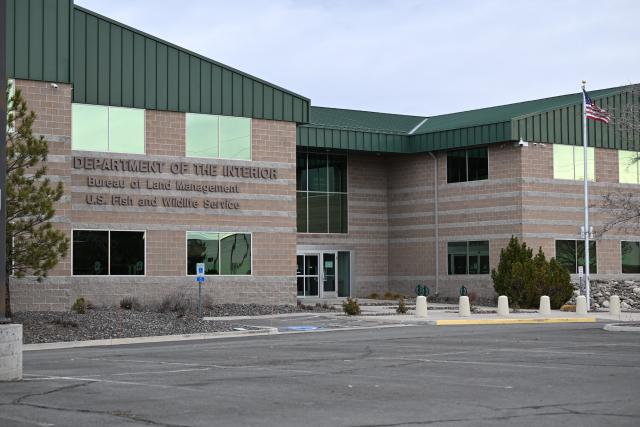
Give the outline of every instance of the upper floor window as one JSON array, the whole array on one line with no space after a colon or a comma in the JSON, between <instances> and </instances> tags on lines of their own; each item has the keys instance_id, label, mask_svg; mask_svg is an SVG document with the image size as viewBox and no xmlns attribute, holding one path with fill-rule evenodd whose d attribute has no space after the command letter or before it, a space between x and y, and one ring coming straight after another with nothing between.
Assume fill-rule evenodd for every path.
<instances>
[{"instance_id":1,"label":"upper floor window","mask_svg":"<svg viewBox=\"0 0 640 427\"><path fill-rule=\"evenodd\" d=\"M140 109L84 104L72 104L72 149L77 150L122 153L145 154L145 125L144 110Z\"/></svg>"},{"instance_id":2,"label":"upper floor window","mask_svg":"<svg viewBox=\"0 0 640 427\"><path fill-rule=\"evenodd\" d=\"M584 148L581 146L576 146L553 144L553 167L554 179L580 180L584 180ZM595 182L595 151L593 147L587 148L588 166L588 179Z\"/></svg>"},{"instance_id":3,"label":"upper floor window","mask_svg":"<svg viewBox=\"0 0 640 427\"><path fill-rule=\"evenodd\" d=\"M640 184L640 174L638 166L639 153L635 151L630 151L618 150L619 170L619 182L621 183Z\"/></svg>"},{"instance_id":4,"label":"upper floor window","mask_svg":"<svg viewBox=\"0 0 640 427\"><path fill-rule=\"evenodd\" d=\"M451 151L447 152L447 182L450 183L470 181L483 180L488 179L488 151L486 147Z\"/></svg>"},{"instance_id":5,"label":"upper floor window","mask_svg":"<svg viewBox=\"0 0 640 427\"><path fill-rule=\"evenodd\" d=\"M186 155L192 157L217 158L251 160L251 119L247 118L188 113L186 113Z\"/></svg>"},{"instance_id":6,"label":"upper floor window","mask_svg":"<svg viewBox=\"0 0 640 427\"><path fill-rule=\"evenodd\" d=\"M320 153L310 153L302 152L297 154L297 231L313 233L347 233L348 223L347 190L347 157L343 155Z\"/></svg>"}]
</instances>

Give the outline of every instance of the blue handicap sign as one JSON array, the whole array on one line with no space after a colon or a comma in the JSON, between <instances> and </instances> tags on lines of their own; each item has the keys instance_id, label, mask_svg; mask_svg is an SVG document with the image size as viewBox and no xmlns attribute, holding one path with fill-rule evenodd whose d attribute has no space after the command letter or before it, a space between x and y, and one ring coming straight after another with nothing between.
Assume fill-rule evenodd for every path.
<instances>
[{"instance_id":1,"label":"blue handicap sign","mask_svg":"<svg viewBox=\"0 0 640 427\"><path fill-rule=\"evenodd\" d=\"M205 277L201 276L198 276L196 279L198 283L204 283L205 281Z\"/></svg>"}]
</instances>

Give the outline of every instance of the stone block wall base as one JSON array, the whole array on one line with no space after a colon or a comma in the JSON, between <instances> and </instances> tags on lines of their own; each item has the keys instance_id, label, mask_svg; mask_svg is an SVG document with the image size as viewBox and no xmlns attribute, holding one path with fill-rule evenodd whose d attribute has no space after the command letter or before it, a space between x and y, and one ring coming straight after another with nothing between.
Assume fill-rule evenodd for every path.
<instances>
[{"instance_id":1,"label":"stone block wall base","mask_svg":"<svg viewBox=\"0 0 640 427\"><path fill-rule=\"evenodd\" d=\"M0 324L0 381L18 381L22 379L22 325L18 324Z\"/></svg>"}]
</instances>

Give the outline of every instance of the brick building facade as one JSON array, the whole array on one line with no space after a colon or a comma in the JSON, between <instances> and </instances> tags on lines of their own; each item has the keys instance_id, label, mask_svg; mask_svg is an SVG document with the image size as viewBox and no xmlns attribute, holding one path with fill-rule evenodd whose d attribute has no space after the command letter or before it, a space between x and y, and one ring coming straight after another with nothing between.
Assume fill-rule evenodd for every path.
<instances>
[{"instance_id":1,"label":"brick building facade","mask_svg":"<svg viewBox=\"0 0 640 427\"><path fill-rule=\"evenodd\" d=\"M201 262L207 268L204 290L215 302L253 302L267 304L294 304L297 298L364 296L393 292L412 295L417 284L429 285L432 293L453 298L462 284L482 297L494 297L489 271L497 265L500 251L513 235L563 261L574 276L581 265L579 235L583 218L580 170L581 94L575 94L434 117L406 116L310 106L309 99L145 34L73 4L72 0L55 0L59 14L42 31L56 31L56 38L37 37L41 23L28 20L29 8L11 7L8 18L27 22L28 51L20 50L22 33L9 36L8 73L37 117L33 131L49 140L48 177L66 185L52 222L69 237L72 249L41 283L30 277L11 280L13 309L66 310L78 296L99 304L116 304L127 295L150 303L176 291L195 292L195 265ZM639 135L592 123L588 128L594 174L590 196L593 225L599 228L610 214L598 206L603 195L615 191L638 193L640 178L620 163L638 150ZM594 277L640 278L640 236L619 231L600 236L595 241ZM628 100L626 87L594 91L591 96L604 107ZM57 58L44 53L42 38L56 44ZM33 10L43 3L25 0Z\"/></svg>"}]
</instances>

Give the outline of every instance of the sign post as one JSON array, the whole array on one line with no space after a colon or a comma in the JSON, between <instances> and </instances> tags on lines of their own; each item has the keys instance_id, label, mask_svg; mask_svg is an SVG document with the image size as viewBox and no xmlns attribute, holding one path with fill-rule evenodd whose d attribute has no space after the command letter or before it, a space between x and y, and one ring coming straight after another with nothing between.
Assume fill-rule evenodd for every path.
<instances>
[{"instance_id":1,"label":"sign post","mask_svg":"<svg viewBox=\"0 0 640 427\"><path fill-rule=\"evenodd\" d=\"M202 284L205 280L205 263L196 263L196 280L198 284L198 317L202 319Z\"/></svg>"}]
</instances>

